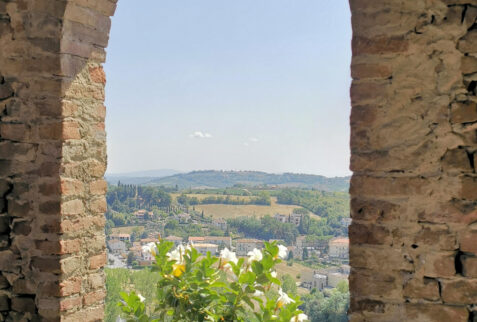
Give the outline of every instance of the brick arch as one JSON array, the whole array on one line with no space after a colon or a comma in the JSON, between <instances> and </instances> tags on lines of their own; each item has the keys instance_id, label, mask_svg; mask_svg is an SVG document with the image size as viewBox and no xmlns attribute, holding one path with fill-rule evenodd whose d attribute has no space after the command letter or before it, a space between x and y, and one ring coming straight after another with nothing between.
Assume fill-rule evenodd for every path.
<instances>
[{"instance_id":1,"label":"brick arch","mask_svg":"<svg viewBox=\"0 0 477 322\"><path fill-rule=\"evenodd\" d=\"M352 321L471 321L477 314L470 312L477 302L477 183L475 167L477 159L477 101L476 97L477 47L477 2L473 0L383 0L350 0L353 29L351 144L351 168L354 172L350 191L353 223L350 227L351 297L350 317ZM103 228L106 184L102 178L106 167L104 120L104 90L105 76L101 66L104 61L111 19L117 0L0 0L0 320L92 321L103 319L105 289L103 267L106 261Z\"/></svg>"}]
</instances>

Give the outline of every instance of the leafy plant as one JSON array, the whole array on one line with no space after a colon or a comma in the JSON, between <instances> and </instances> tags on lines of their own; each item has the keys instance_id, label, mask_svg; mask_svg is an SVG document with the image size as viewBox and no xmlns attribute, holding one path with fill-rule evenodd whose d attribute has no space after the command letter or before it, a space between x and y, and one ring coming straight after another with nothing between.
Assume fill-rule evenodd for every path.
<instances>
[{"instance_id":1,"label":"leafy plant","mask_svg":"<svg viewBox=\"0 0 477 322\"><path fill-rule=\"evenodd\" d=\"M257 249L250 252L248 258L237 258L235 254L226 248L222 250L219 257L211 256L210 252L205 256L201 256L193 246L180 246L172 251L173 243L162 241L150 249L155 258L153 270L158 275L158 281L155 287L156 295L153 301L153 309L148 309L144 303L151 302L134 291L129 293L121 292L120 295L122 299L118 304L128 322L177 321L249 321L253 318L259 321L305 321L308 317L297 308L302 303L297 296L290 296L281 289L281 282L277 277L273 267L286 257L286 248L275 243L266 243L263 252Z\"/></svg>"}]
</instances>

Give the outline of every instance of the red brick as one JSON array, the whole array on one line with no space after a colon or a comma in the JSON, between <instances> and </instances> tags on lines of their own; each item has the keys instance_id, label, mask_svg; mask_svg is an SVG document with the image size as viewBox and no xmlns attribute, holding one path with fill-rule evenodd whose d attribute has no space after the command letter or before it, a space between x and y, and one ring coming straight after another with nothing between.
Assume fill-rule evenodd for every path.
<instances>
[{"instance_id":1,"label":"red brick","mask_svg":"<svg viewBox=\"0 0 477 322\"><path fill-rule=\"evenodd\" d=\"M74 122L64 122L62 128L62 138L66 140L73 139L81 139L81 136L78 123Z\"/></svg>"},{"instance_id":2,"label":"red brick","mask_svg":"<svg viewBox=\"0 0 477 322\"><path fill-rule=\"evenodd\" d=\"M98 67L90 67L89 70L90 75L91 79L93 82L105 84L106 82L106 76L104 71L102 67L100 66Z\"/></svg>"},{"instance_id":3,"label":"red brick","mask_svg":"<svg viewBox=\"0 0 477 322\"><path fill-rule=\"evenodd\" d=\"M104 290L100 290L90 293L84 295L83 300L83 305L85 306L89 306L98 302L99 302L103 301L106 296L106 294Z\"/></svg>"},{"instance_id":4,"label":"red brick","mask_svg":"<svg viewBox=\"0 0 477 322\"><path fill-rule=\"evenodd\" d=\"M84 185L82 181L73 179L61 179L61 193L64 195L78 195L84 193L84 188L83 190Z\"/></svg>"},{"instance_id":5,"label":"red brick","mask_svg":"<svg viewBox=\"0 0 477 322\"><path fill-rule=\"evenodd\" d=\"M106 265L107 259L106 253L101 253L103 254L96 255L91 257L90 260L90 269L97 269L102 267Z\"/></svg>"},{"instance_id":6,"label":"red brick","mask_svg":"<svg viewBox=\"0 0 477 322\"><path fill-rule=\"evenodd\" d=\"M20 141L24 139L28 136L28 129L24 124L8 123L2 123L0 126L0 137L3 139L7 139L16 141Z\"/></svg>"},{"instance_id":7,"label":"red brick","mask_svg":"<svg viewBox=\"0 0 477 322\"><path fill-rule=\"evenodd\" d=\"M62 281L60 284L60 296L67 296L78 293L82 290L81 289L82 279L78 277L75 277L68 280Z\"/></svg>"},{"instance_id":8,"label":"red brick","mask_svg":"<svg viewBox=\"0 0 477 322\"><path fill-rule=\"evenodd\" d=\"M60 241L60 254L70 254L75 253L80 251L81 247L81 241L78 239L74 239L76 240L64 240Z\"/></svg>"},{"instance_id":9,"label":"red brick","mask_svg":"<svg viewBox=\"0 0 477 322\"><path fill-rule=\"evenodd\" d=\"M62 299L60 301L60 311L67 311L77 307L80 307L82 303L82 298L78 296L75 297Z\"/></svg>"}]
</instances>

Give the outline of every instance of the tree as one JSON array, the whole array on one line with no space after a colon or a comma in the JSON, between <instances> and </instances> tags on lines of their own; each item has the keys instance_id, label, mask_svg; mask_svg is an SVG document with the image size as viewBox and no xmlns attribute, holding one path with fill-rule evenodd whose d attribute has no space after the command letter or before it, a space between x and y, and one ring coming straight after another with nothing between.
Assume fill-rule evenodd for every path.
<instances>
[{"instance_id":1,"label":"tree","mask_svg":"<svg viewBox=\"0 0 477 322\"><path fill-rule=\"evenodd\" d=\"M305 248L303 250L303 260L305 260L309 258L309 255L308 250L309 249Z\"/></svg>"},{"instance_id":2,"label":"tree","mask_svg":"<svg viewBox=\"0 0 477 322\"><path fill-rule=\"evenodd\" d=\"M295 296L296 294L297 296L297 289L296 282L291 275L287 274L286 274L281 277L282 284L282 288L285 292Z\"/></svg>"},{"instance_id":3,"label":"tree","mask_svg":"<svg viewBox=\"0 0 477 322\"><path fill-rule=\"evenodd\" d=\"M134 260L135 262L135 257L133 252L129 252L127 258L127 263L130 267L132 264Z\"/></svg>"}]
</instances>

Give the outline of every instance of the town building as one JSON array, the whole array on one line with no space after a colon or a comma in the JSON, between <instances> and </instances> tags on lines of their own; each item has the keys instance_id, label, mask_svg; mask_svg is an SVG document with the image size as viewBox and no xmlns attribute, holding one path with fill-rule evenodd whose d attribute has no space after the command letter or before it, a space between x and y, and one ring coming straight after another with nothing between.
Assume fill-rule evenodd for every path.
<instances>
[{"instance_id":1,"label":"town building","mask_svg":"<svg viewBox=\"0 0 477 322\"><path fill-rule=\"evenodd\" d=\"M127 250L125 242L121 241L122 240L112 239L114 240L109 240L107 243L108 249L109 249L111 253L117 254L121 254L126 252Z\"/></svg>"},{"instance_id":2,"label":"town building","mask_svg":"<svg viewBox=\"0 0 477 322\"><path fill-rule=\"evenodd\" d=\"M169 236L165 238L163 238L167 241L172 242L174 243L174 247L176 247L182 244L183 240L181 237L174 236L170 235L172 236Z\"/></svg>"},{"instance_id":3,"label":"town building","mask_svg":"<svg viewBox=\"0 0 477 322\"><path fill-rule=\"evenodd\" d=\"M217 228L223 231L226 231L227 229L227 223L224 219L220 218L218 219L213 220L212 225Z\"/></svg>"},{"instance_id":4,"label":"town building","mask_svg":"<svg viewBox=\"0 0 477 322\"><path fill-rule=\"evenodd\" d=\"M210 251L211 255L216 255L218 252L218 245L209 243L199 243L193 245L196 250L205 257L207 254L208 251L209 253Z\"/></svg>"},{"instance_id":5,"label":"town building","mask_svg":"<svg viewBox=\"0 0 477 322\"><path fill-rule=\"evenodd\" d=\"M143 220L151 219L154 217L154 213L152 211L148 211L144 209L142 209L137 211L133 214L136 219L140 221L145 221Z\"/></svg>"},{"instance_id":6,"label":"town building","mask_svg":"<svg viewBox=\"0 0 477 322\"><path fill-rule=\"evenodd\" d=\"M282 214L276 213L274 216L275 219L283 223L287 223L289 219L289 215Z\"/></svg>"},{"instance_id":7,"label":"town building","mask_svg":"<svg viewBox=\"0 0 477 322\"><path fill-rule=\"evenodd\" d=\"M245 256L251 251L255 248L260 249L264 248L263 247L263 242L262 240L252 239L239 239L235 241L236 245L236 254L240 256Z\"/></svg>"},{"instance_id":8,"label":"town building","mask_svg":"<svg viewBox=\"0 0 477 322\"><path fill-rule=\"evenodd\" d=\"M302 214L297 214L293 213L289 215L276 213L274 216L275 219L283 223L292 223L297 226L299 226L301 222L302 218Z\"/></svg>"},{"instance_id":9,"label":"town building","mask_svg":"<svg viewBox=\"0 0 477 322\"><path fill-rule=\"evenodd\" d=\"M131 240L131 236L132 235L123 233L121 234L111 234L110 237L111 240L117 240L130 242Z\"/></svg>"},{"instance_id":10,"label":"town building","mask_svg":"<svg viewBox=\"0 0 477 322\"><path fill-rule=\"evenodd\" d=\"M159 242L159 240L155 238L144 238L145 239L141 239L139 242L141 246L149 243L155 243Z\"/></svg>"},{"instance_id":11,"label":"town building","mask_svg":"<svg viewBox=\"0 0 477 322\"><path fill-rule=\"evenodd\" d=\"M289 223L293 223L294 225L298 227L300 225L302 218L302 214L297 214L293 213L291 214L290 215L288 221Z\"/></svg>"},{"instance_id":12,"label":"town building","mask_svg":"<svg viewBox=\"0 0 477 322\"><path fill-rule=\"evenodd\" d=\"M318 274L314 274L311 286L311 289L315 288L316 289L321 291L322 290L326 287L328 286L328 278L326 275Z\"/></svg>"},{"instance_id":13,"label":"town building","mask_svg":"<svg viewBox=\"0 0 477 322\"><path fill-rule=\"evenodd\" d=\"M208 236L199 236L201 237L190 236L188 239L189 242L194 244L199 243L207 243L214 244L218 246L226 247L230 249L232 245L231 237Z\"/></svg>"},{"instance_id":14,"label":"town building","mask_svg":"<svg viewBox=\"0 0 477 322\"><path fill-rule=\"evenodd\" d=\"M349 238L345 237L340 237L338 238L334 238L329 241L329 257L333 259L348 259L349 257Z\"/></svg>"}]
</instances>

